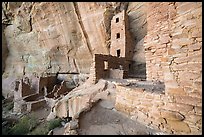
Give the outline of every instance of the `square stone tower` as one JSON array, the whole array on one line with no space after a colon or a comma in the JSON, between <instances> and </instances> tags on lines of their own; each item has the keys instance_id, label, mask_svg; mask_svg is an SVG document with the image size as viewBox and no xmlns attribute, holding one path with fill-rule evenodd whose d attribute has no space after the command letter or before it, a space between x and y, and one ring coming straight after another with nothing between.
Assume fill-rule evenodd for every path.
<instances>
[{"instance_id":1,"label":"square stone tower","mask_svg":"<svg viewBox=\"0 0 204 137\"><path fill-rule=\"evenodd\" d=\"M123 11L117 14L112 18L111 23L111 42L110 51L110 55L120 57L125 57L128 61L132 60L133 53L132 42L128 28L129 27L128 20L128 16L127 16L125 11L123 9Z\"/></svg>"}]
</instances>

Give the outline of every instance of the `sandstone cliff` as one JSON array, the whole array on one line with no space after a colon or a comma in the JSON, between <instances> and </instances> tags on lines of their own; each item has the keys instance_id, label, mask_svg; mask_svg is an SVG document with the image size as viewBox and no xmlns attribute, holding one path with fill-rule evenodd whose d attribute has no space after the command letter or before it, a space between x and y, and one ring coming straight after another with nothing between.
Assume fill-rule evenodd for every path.
<instances>
[{"instance_id":1,"label":"sandstone cliff","mask_svg":"<svg viewBox=\"0 0 204 137\"><path fill-rule=\"evenodd\" d=\"M11 76L20 76L33 73L40 75L45 72L48 73L55 73L60 72L65 73L69 72L85 73L89 73L93 54L98 53L109 54L110 36L110 22L113 15L123 10L127 10L130 20L130 30L135 41L135 48L134 65L133 74L137 70L142 70L140 72L145 73L145 61L144 53L138 51L143 51L143 38L146 33L146 22L145 3L111 2L93 2L89 3L83 2L59 2L61 3L53 2L2 2L2 22L5 27L3 27L2 37L3 41L3 52L3 65L4 77Z\"/></svg>"}]
</instances>

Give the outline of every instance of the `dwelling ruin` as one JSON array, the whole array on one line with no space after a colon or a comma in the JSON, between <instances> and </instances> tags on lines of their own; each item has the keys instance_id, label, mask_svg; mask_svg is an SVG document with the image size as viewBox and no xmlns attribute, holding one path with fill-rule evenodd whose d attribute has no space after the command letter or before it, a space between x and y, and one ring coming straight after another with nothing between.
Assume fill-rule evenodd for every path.
<instances>
[{"instance_id":1,"label":"dwelling ruin","mask_svg":"<svg viewBox=\"0 0 204 137\"><path fill-rule=\"evenodd\" d=\"M67 88L65 81L57 82L57 75L53 74L50 75L42 77L35 77L34 75L28 78L29 77L25 77L19 80L15 81L14 101L14 112L29 112L34 111L45 106L46 105L50 105L50 99L56 100L65 95L74 88Z\"/></svg>"},{"instance_id":2,"label":"dwelling ruin","mask_svg":"<svg viewBox=\"0 0 204 137\"><path fill-rule=\"evenodd\" d=\"M160 8L155 9L156 3L152 3L148 5L147 24L148 22L147 33L144 43L145 49L147 79L143 82L135 80L132 80L129 85L120 83L117 87L115 109L124 113L132 119L136 120L165 132L173 134L194 134L202 131L202 124L201 120L202 112L202 100L201 95L202 91L201 82L201 60L202 62L200 45L202 42L200 35L194 35L190 36L190 40L186 38L185 32L179 33L181 38L176 37L177 35L177 31L179 27L175 27L173 20L182 23L177 19L183 16L182 8L180 12L176 13L175 5L166 3L160 4ZM128 72L131 66L132 49L130 40L130 36L128 32L127 18L124 11L114 16L111 22L111 38L110 55L95 55L92 69L96 71L92 73L96 81L101 78L123 79L128 78ZM195 20L186 26L186 30L191 30L193 25L196 29ZM151 14L153 11L161 13L157 15ZM156 25L151 21L158 21L157 27L153 27ZM193 16L193 13L189 12L186 15ZM172 11L165 10L167 6ZM152 85L152 88L148 89L148 85ZM160 85L161 85L159 89L154 89Z\"/></svg>"},{"instance_id":3,"label":"dwelling ruin","mask_svg":"<svg viewBox=\"0 0 204 137\"><path fill-rule=\"evenodd\" d=\"M111 42L109 54L93 54L93 61L90 70L89 78L84 85L81 85L73 90L67 87L64 81L58 81L57 74L53 76L24 78L16 81L14 95L14 112L29 112L37 109L47 104L51 106L51 113L60 118L69 118L77 123L80 114L88 110L99 100L105 99L111 94L110 90L114 91L114 109L123 113L131 119L137 121L154 129L170 134L202 134L202 39L202 24L201 20L202 16L202 3L196 2L192 3L174 2L164 2L158 3L151 2L143 4L146 10L146 14L140 16L145 16L146 26L146 32L144 35L144 43L141 45L144 47L146 74L145 79L133 78L131 74L131 68L133 68L133 63L134 46L129 27L129 18L125 10L112 17L111 24ZM87 28L89 21L85 22L77 12L73 17L77 16L76 21L82 23L79 30L84 29L83 33L86 33L86 29L90 31L93 27ZM89 56L90 47L81 46L80 52L88 50L86 54L84 52L77 57L79 58L85 55ZM78 66L75 59L71 59L78 73ZM80 67L87 66L87 57L85 62L81 61ZM56 38L63 38L71 35L60 35ZM82 34L77 30L73 30L73 34ZM86 36L82 37L89 34L84 34L79 39L84 38L88 41ZM92 42L88 42L83 45L94 45ZM77 4L74 4L73 11L77 9ZM58 24L53 24L53 31L57 25L62 27ZM70 43L75 40L79 40L77 39L70 39ZM52 45L54 50L60 50ZM86 9L86 6L81 6L82 9ZM70 53L72 48L68 47ZM138 10L132 9L135 13ZM67 12L68 16L72 12ZM42 41L46 41L41 36ZM84 15L90 12L84 12ZM63 29L65 23L62 23ZM106 88L110 86L111 90ZM36 20L37 24L41 23ZM44 43L52 43L47 41ZM74 51L78 51L77 47ZM133 12L130 9L129 13ZM35 23L34 27L38 26ZM40 33L42 31L38 28ZM92 10L95 9L88 7Z\"/></svg>"},{"instance_id":4,"label":"dwelling ruin","mask_svg":"<svg viewBox=\"0 0 204 137\"><path fill-rule=\"evenodd\" d=\"M128 78L129 70L131 66L131 62L133 54L133 48L131 36L129 30L128 32L129 27L128 23L128 18L126 13L123 9L123 11L114 16L111 21L111 37L110 54L108 55L99 54L95 54L93 58L93 63L91 69L90 74L95 75L90 77L94 77L94 82L97 82L100 78L104 78L121 79Z\"/></svg>"}]
</instances>

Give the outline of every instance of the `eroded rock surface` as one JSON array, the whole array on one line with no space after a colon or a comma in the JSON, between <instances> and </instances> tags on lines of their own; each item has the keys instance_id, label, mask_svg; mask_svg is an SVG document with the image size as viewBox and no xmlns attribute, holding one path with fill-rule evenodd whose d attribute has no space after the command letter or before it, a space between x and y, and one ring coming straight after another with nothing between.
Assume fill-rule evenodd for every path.
<instances>
[{"instance_id":1,"label":"eroded rock surface","mask_svg":"<svg viewBox=\"0 0 204 137\"><path fill-rule=\"evenodd\" d=\"M5 70L4 76L21 76L25 74L29 74L35 72L38 76L44 72L49 73L66 72L89 73L91 63L93 54L109 54L110 38L110 22L114 14L115 14L123 10L127 10L130 17L130 30L133 34L133 40L139 41L145 34L145 18L144 3L112 2L96 2L89 3L85 2L67 3L39 2L18 2L14 3L10 2L2 3L2 11L3 15L2 20L5 25L3 40L8 43L2 45L7 45L9 53L8 58L5 54L3 59ZM137 13L138 7L141 12ZM135 24L137 29L135 32ZM141 46L137 46L140 50ZM141 58L145 58L142 54ZM144 21L140 20L141 17Z\"/></svg>"},{"instance_id":2,"label":"eroded rock surface","mask_svg":"<svg viewBox=\"0 0 204 137\"><path fill-rule=\"evenodd\" d=\"M53 107L49 117L48 118L49 120L51 116L52 116L65 117L79 118L80 113L86 111L88 111L92 106L95 103L99 100L104 98L108 98L108 95L110 95L110 91L105 89L107 89L107 87L108 83L104 80L100 80L97 84L94 85L87 82L86 82L82 85L78 87L73 90L68 94L56 103L54 107Z\"/></svg>"}]
</instances>

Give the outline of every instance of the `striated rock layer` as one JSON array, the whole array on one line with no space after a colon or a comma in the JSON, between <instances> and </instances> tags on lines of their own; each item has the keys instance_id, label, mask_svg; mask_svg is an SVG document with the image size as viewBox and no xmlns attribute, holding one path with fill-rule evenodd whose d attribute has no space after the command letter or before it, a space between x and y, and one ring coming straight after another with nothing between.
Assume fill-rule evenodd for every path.
<instances>
[{"instance_id":1,"label":"striated rock layer","mask_svg":"<svg viewBox=\"0 0 204 137\"><path fill-rule=\"evenodd\" d=\"M39 75L45 72L48 73L55 73L60 72L65 73L69 72L85 73L89 73L92 60L93 54L109 54L110 38L110 22L114 14L126 9L130 18L130 31L131 31L135 41L135 55L134 59L135 61L136 69L133 69L133 73L139 69L144 73L145 65L144 52L137 52L144 49L141 44L136 44L139 41L145 36L146 26L145 27L146 17L144 3L111 2L90 2L92 3L84 2L43 2L4 2L2 5L2 22L5 27L2 33L3 44L3 49L8 49L8 52L2 52L5 53L9 53L8 56L4 55L3 62L4 62L3 69L5 71L4 76L20 76L32 73ZM138 67L142 65L143 67Z\"/></svg>"}]
</instances>

